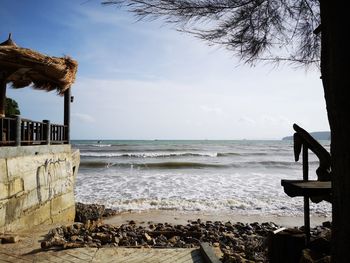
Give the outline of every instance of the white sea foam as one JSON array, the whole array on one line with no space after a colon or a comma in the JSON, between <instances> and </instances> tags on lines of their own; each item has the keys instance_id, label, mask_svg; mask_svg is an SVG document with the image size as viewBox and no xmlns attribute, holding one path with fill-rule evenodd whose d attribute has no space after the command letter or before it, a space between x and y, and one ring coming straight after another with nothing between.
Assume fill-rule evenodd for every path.
<instances>
[{"instance_id":1,"label":"white sea foam","mask_svg":"<svg viewBox=\"0 0 350 263\"><path fill-rule=\"evenodd\" d=\"M145 172L141 173L130 170L128 174L123 173L86 175L82 174L78 177L77 190L77 200L92 203L98 202L121 211L134 210L139 211L153 209L166 209L192 211L232 211L243 214L254 214L303 215L303 202L301 198L291 198L285 195L280 184L280 178L297 178L297 176L288 176L281 174L270 174L249 172L242 174L237 173L229 174L205 174L201 173L188 175L176 172L166 174ZM312 211L324 215L330 215L330 206L326 203L311 206Z\"/></svg>"},{"instance_id":2,"label":"white sea foam","mask_svg":"<svg viewBox=\"0 0 350 263\"><path fill-rule=\"evenodd\" d=\"M217 157L218 153L204 152L152 152L127 152L129 153L121 152L98 152L95 151L91 152L82 152L80 155L84 157L125 157L146 158L167 157L179 157L194 156L213 157Z\"/></svg>"},{"instance_id":3,"label":"white sea foam","mask_svg":"<svg viewBox=\"0 0 350 263\"><path fill-rule=\"evenodd\" d=\"M109 144L92 144L93 147L110 147L113 145Z\"/></svg>"},{"instance_id":4,"label":"white sea foam","mask_svg":"<svg viewBox=\"0 0 350 263\"><path fill-rule=\"evenodd\" d=\"M77 201L88 203L99 203L121 211L131 210L140 211L154 209L165 209L191 211L204 211L231 212L245 214L303 215L303 198L290 198L284 192L280 183L281 179L302 179L302 164L294 162L293 148L291 143L285 142L217 142L213 141L189 142L157 142L133 143L113 142L109 148L100 148L87 145L81 145L81 167L77 178L76 191ZM311 204L311 212L329 216L331 212L331 207L328 203L322 202L318 204ZM310 179L316 178L314 172L318 165L317 158L310 153Z\"/></svg>"}]
</instances>

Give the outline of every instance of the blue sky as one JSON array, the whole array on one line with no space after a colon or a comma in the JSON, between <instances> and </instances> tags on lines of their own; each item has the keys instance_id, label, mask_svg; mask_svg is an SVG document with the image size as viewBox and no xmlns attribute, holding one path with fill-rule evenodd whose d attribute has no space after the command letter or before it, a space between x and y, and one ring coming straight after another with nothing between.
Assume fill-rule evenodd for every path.
<instances>
[{"instance_id":1,"label":"blue sky","mask_svg":"<svg viewBox=\"0 0 350 263\"><path fill-rule=\"evenodd\" d=\"M72 88L72 94L75 98L72 108L72 139L279 139L284 136L292 134L292 124L297 123L309 131L318 131L329 130L323 91L318 69L308 71L285 64L276 69L273 65L259 64L254 67L243 65L228 51L217 46L210 46L192 36L178 32L172 26L164 25L161 21L145 22L135 22L136 18L131 14L111 6L102 6L98 0L38 0L24 1L2 0L0 10L0 41L6 40L8 33L12 32L13 40L20 46L32 49L53 56L61 56L68 55L78 61L79 65L76 81ZM55 94L25 88L18 90L8 89L7 95L18 100L23 117L35 120L49 119L53 122L63 123L63 99Z\"/></svg>"}]
</instances>

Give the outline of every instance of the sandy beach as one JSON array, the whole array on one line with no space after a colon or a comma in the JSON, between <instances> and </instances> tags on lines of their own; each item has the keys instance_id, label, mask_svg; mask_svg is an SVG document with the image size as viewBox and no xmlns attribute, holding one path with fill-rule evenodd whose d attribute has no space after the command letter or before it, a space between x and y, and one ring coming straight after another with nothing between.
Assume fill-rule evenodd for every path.
<instances>
[{"instance_id":1,"label":"sandy beach","mask_svg":"<svg viewBox=\"0 0 350 263\"><path fill-rule=\"evenodd\" d=\"M183 224L187 224L189 220L195 220L200 219L203 221L220 221L225 222L229 221L233 223L237 222L248 223L259 222L257 223L269 222L273 222L278 225L285 227L297 227L303 226L304 218L300 216L287 216L265 215L262 216L258 215L246 215L223 213L214 213L192 212L162 210L161 210L150 210L152 211L136 212L126 212L118 214L109 218L103 219L105 224L119 225L127 223L131 220L135 221L138 225L146 225L148 222L157 223ZM322 225L322 222L331 221L331 217L317 216L311 216L311 226Z\"/></svg>"}]
</instances>

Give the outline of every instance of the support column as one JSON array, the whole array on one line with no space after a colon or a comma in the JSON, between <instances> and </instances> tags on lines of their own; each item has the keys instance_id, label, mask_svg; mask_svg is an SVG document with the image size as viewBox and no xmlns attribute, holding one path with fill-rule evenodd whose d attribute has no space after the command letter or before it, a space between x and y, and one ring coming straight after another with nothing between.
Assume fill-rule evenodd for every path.
<instances>
[{"instance_id":1,"label":"support column","mask_svg":"<svg viewBox=\"0 0 350 263\"><path fill-rule=\"evenodd\" d=\"M48 120L43 120L43 123L47 126L43 126L45 127L43 133L44 131L44 135L43 138L44 138L47 145L50 145L51 141L51 130L50 121Z\"/></svg>"},{"instance_id":2,"label":"support column","mask_svg":"<svg viewBox=\"0 0 350 263\"><path fill-rule=\"evenodd\" d=\"M0 79L0 118L5 117L6 97L6 83L5 81Z\"/></svg>"},{"instance_id":3,"label":"support column","mask_svg":"<svg viewBox=\"0 0 350 263\"><path fill-rule=\"evenodd\" d=\"M66 90L64 94L64 125L66 126L65 131L65 138L70 144L70 112L71 94L71 90L70 88Z\"/></svg>"},{"instance_id":4,"label":"support column","mask_svg":"<svg viewBox=\"0 0 350 263\"><path fill-rule=\"evenodd\" d=\"M306 237L306 243L308 244L310 241L310 210L309 197L310 196L306 195L304 197L304 225ZM308 159L308 148L305 142L302 147L303 151L303 156L302 154L303 162L303 179L304 181L308 181L309 166Z\"/></svg>"},{"instance_id":5,"label":"support column","mask_svg":"<svg viewBox=\"0 0 350 263\"><path fill-rule=\"evenodd\" d=\"M16 120L16 133L15 142L16 146L21 146L21 129L22 131L21 126L21 116L19 115L17 115Z\"/></svg>"}]
</instances>

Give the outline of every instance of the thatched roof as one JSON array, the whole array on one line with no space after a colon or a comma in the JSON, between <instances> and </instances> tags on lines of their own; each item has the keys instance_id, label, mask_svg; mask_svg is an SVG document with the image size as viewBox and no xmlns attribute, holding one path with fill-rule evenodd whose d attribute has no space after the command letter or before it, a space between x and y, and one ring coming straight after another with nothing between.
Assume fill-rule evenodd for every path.
<instances>
[{"instance_id":1,"label":"thatched roof","mask_svg":"<svg viewBox=\"0 0 350 263\"><path fill-rule=\"evenodd\" d=\"M5 79L5 83L11 83L13 88L22 88L30 85L34 88L49 91L55 90L56 89L59 94L63 94L65 90L69 89L72 84L74 83L77 70L78 63L74 60L67 56L62 58L46 56L30 49L18 47L10 38L8 40L0 44L0 78Z\"/></svg>"}]
</instances>

